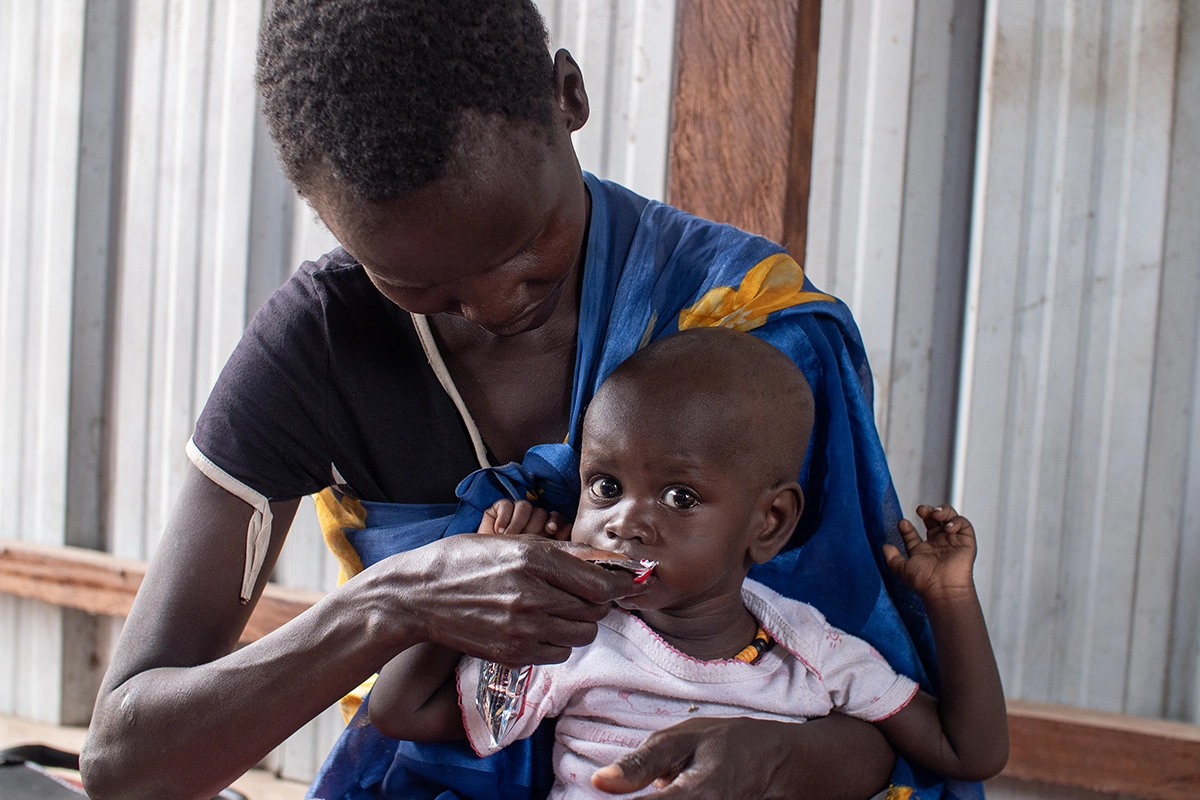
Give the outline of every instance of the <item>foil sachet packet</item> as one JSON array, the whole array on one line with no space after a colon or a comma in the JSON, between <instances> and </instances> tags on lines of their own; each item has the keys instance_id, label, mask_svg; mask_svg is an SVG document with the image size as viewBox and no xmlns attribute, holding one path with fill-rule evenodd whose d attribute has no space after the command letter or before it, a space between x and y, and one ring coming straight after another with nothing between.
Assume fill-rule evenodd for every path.
<instances>
[{"instance_id":1,"label":"foil sachet packet","mask_svg":"<svg viewBox=\"0 0 1200 800\"><path fill-rule=\"evenodd\" d=\"M511 668L492 662L482 662L476 696L476 707L487 722L492 746L499 746L504 737L513 727L524 709L527 684L531 669L529 666Z\"/></svg>"}]
</instances>

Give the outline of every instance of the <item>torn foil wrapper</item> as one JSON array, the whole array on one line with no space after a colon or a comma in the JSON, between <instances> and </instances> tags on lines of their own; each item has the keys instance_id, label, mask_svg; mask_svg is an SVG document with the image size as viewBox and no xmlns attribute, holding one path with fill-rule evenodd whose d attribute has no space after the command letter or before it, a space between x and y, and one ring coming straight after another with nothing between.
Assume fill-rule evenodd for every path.
<instances>
[{"instance_id":1,"label":"torn foil wrapper","mask_svg":"<svg viewBox=\"0 0 1200 800\"><path fill-rule=\"evenodd\" d=\"M608 558L606 559L589 559L590 562L607 569L621 569L634 574L634 582L638 584L644 583L650 576L659 563L648 559L642 559L636 562L628 558Z\"/></svg>"},{"instance_id":2,"label":"torn foil wrapper","mask_svg":"<svg viewBox=\"0 0 1200 800\"><path fill-rule=\"evenodd\" d=\"M493 662L482 662L476 696L476 707L487 722L492 746L499 746L503 738L513 727L524 709L527 683L531 667L509 668Z\"/></svg>"},{"instance_id":3,"label":"torn foil wrapper","mask_svg":"<svg viewBox=\"0 0 1200 800\"><path fill-rule=\"evenodd\" d=\"M487 722L492 746L499 746L504 737L513 727L524 709L530 667L511 668L492 662L484 661L481 666L476 696L476 707ZM620 569L634 573L634 583L643 583L651 576L658 562L645 559L635 562L629 558L592 559L591 562L608 569Z\"/></svg>"}]
</instances>

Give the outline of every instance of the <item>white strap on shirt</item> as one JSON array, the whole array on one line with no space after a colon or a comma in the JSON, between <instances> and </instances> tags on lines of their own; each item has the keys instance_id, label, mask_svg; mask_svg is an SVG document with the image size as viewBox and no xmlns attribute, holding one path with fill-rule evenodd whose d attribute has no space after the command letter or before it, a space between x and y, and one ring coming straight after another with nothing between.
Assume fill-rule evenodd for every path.
<instances>
[{"instance_id":1,"label":"white strap on shirt","mask_svg":"<svg viewBox=\"0 0 1200 800\"><path fill-rule=\"evenodd\" d=\"M203 474L219 486L248 504L254 509L247 529L246 554L240 598L242 603L249 602L269 548L273 517L268 498L230 475L205 456L190 438L185 449L189 458Z\"/></svg>"},{"instance_id":2,"label":"white strap on shirt","mask_svg":"<svg viewBox=\"0 0 1200 800\"><path fill-rule=\"evenodd\" d=\"M452 379L438 348L426 315L410 314L426 357L440 383L457 408L470 436L479 465L482 469L491 466L486 453L486 447L476 424L466 406Z\"/></svg>"}]
</instances>

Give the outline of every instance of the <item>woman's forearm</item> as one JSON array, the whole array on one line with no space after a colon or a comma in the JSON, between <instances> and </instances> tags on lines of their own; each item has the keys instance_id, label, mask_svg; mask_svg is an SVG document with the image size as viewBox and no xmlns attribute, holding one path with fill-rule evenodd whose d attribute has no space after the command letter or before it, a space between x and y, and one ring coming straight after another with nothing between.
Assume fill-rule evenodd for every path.
<instances>
[{"instance_id":1,"label":"woman's forearm","mask_svg":"<svg viewBox=\"0 0 1200 800\"><path fill-rule=\"evenodd\" d=\"M250 768L287 737L378 669L391 654L404 647L400 626L393 623L383 632L357 601L363 593L346 588L327 597L287 625L256 642L209 663L187 667L158 667L139 672L112 686L106 686L98 702L82 759L82 769L89 795L97 800L131 797L178 798L210 798Z\"/></svg>"}]
</instances>

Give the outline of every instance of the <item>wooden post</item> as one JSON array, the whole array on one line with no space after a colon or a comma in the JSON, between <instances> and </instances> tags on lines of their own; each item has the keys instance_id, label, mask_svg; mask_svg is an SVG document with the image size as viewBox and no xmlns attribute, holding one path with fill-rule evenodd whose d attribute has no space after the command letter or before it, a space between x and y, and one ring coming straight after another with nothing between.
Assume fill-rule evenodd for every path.
<instances>
[{"instance_id":1,"label":"wooden post","mask_svg":"<svg viewBox=\"0 0 1200 800\"><path fill-rule=\"evenodd\" d=\"M821 0L679 0L676 54L676 86L669 153L668 202L702 217L730 223L784 244L798 261L803 264L810 176Z\"/></svg>"}]
</instances>

